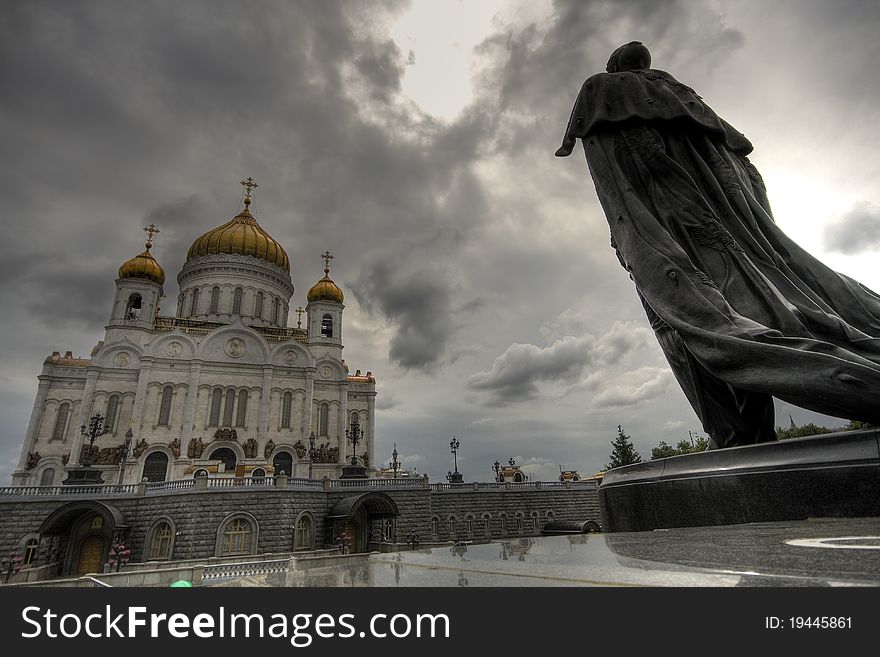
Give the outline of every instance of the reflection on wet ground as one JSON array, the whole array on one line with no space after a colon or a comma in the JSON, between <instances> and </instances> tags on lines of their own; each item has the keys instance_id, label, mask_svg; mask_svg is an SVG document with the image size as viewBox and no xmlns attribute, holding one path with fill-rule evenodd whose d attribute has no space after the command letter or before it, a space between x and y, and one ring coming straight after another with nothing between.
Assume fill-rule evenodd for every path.
<instances>
[{"instance_id":1,"label":"reflection on wet ground","mask_svg":"<svg viewBox=\"0 0 880 657\"><path fill-rule=\"evenodd\" d=\"M519 538L484 544L461 544L395 553L376 554L333 566L256 576L223 583L227 586L385 587L526 586L765 586L880 585L880 518L863 519L828 519L715 527L687 528L651 532Z\"/></svg>"}]
</instances>

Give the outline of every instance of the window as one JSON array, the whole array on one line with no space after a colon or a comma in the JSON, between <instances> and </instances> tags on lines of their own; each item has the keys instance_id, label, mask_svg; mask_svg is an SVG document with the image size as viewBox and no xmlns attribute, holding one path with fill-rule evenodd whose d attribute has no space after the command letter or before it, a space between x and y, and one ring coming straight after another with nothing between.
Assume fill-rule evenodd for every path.
<instances>
[{"instance_id":1,"label":"window","mask_svg":"<svg viewBox=\"0 0 880 657\"><path fill-rule=\"evenodd\" d=\"M209 422L209 426L218 426L219 424L221 400L222 398L222 393L220 389L215 389L212 394Z\"/></svg>"},{"instance_id":2,"label":"window","mask_svg":"<svg viewBox=\"0 0 880 657\"><path fill-rule=\"evenodd\" d=\"M554 512L552 510L548 510L546 513L546 517L548 521L549 521L553 520L554 516Z\"/></svg>"},{"instance_id":3,"label":"window","mask_svg":"<svg viewBox=\"0 0 880 657\"><path fill-rule=\"evenodd\" d=\"M54 441L59 440L64 440L66 433L66 426L69 418L70 410L70 404L66 402L60 405L56 418L56 420L51 440Z\"/></svg>"},{"instance_id":4,"label":"window","mask_svg":"<svg viewBox=\"0 0 880 657\"><path fill-rule=\"evenodd\" d=\"M439 535L439 518L435 515L431 520L431 527L432 537L436 539Z\"/></svg>"},{"instance_id":5,"label":"window","mask_svg":"<svg viewBox=\"0 0 880 657\"><path fill-rule=\"evenodd\" d=\"M146 478L149 482L158 482L165 481L167 472L168 460L168 456L163 452L156 452L149 454L145 459L142 478Z\"/></svg>"},{"instance_id":6,"label":"window","mask_svg":"<svg viewBox=\"0 0 880 657\"><path fill-rule=\"evenodd\" d=\"M225 401L223 417L223 426L227 427L232 426L235 395L235 389L228 389L225 396Z\"/></svg>"},{"instance_id":7,"label":"window","mask_svg":"<svg viewBox=\"0 0 880 657\"><path fill-rule=\"evenodd\" d=\"M212 287L209 313L213 314L217 314L219 312L219 308L220 290L219 286Z\"/></svg>"},{"instance_id":8,"label":"window","mask_svg":"<svg viewBox=\"0 0 880 657\"><path fill-rule=\"evenodd\" d=\"M173 386L169 385L163 388L161 399L158 425L170 427L171 406L173 393Z\"/></svg>"},{"instance_id":9,"label":"window","mask_svg":"<svg viewBox=\"0 0 880 657\"><path fill-rule=\"evenodd\" d=\"M177 309L177 315L178 317L182 317L183 313L184 301L184 297L185 296L181 295L179 297Z\"/></svg>"},{"instance_id":10,"label":"window","mask_svg":"<svg viewBox=\"0 0 880 657\"><path fill-rule=\"evenodd\" d=\"M524 476L520 471L519 473L518 471L514 473L513 480L514 483L523 483L524 481Z\"/></svg>"},{"instance_id":11,"label":"window","mask_svg":"<svg viewBox=\"0 0 880 657\"><path fill-rule=\"evenodd\" d=\"M502 513L500 517L501 530L502 534L506 534L508 529L507 524L507 522L508 518L506 514Z\"/></svg>"},{"instance_id":12,"label":"window","mask_svg":"<svg viewBox=\"0 0 880 657\"><path fill-rule=\"evenodd\" d=\"M47 468L42 472L39 486L50 486L54 484L55 474L55 468Z\"/></svg>"},{"instance_id":13,"label":"window","mask_svg":"<svg viewBox=\"0 0 880 657\"><path fill-rule=\"evenodd\" d=\"M260 468L256 468L251 472L251 477L255 479L263 479L266 477L266 473L264 469Z\"/></svg>"},{"instance_id":14,"label":"window","mask_svg":"<svg viewBox=\"0 0 880 657\"><path fill-rule=\"evenodd\" d=\"M537 529L538 523L538 516L537 512L532 512L531 515L531 528L533 529Z\"/></svg>"},{"instance_id":15,"label":"window","mask_svg":"<svg viewBox=\"0 0 880 657\"><path fill-rule=\"evenodd\" d=\"M25 545L22 566L28 566L32 565L36 557L37 551L39 544L39 540L35 538L30 538Z\"/></svg>"},{"instance_id":16,"label":"window","mask_svg":"<svg viewBox=\"0 0 880 657\"><path fill-rule=\"evenodd\" d=\"M281 428L290 428L291 417L292 395L290 392L285 392L282 399L281 420Z\"/></svg>"},{"instance_id":17,"label":"window","mask_svg":"<svg viewBox=\"0 0 880 657\"><path fill-rule=\"evenodd\" d=\"M327 402L320 404L318 416L318 435L323 436L328 436L329 414L329 405Z\"/></svg>"},{"instance_id":18,"label":"window","mask_svg":"<svg viewBox=\"0 0 880 657\"><path fill-rule=\"evenodd\" d=\"M255 298L254 315L262 319L263 310L264 296L263 292L258 292Z\"/></svg>"},{"instance_id":19,"label":"window","mask_svg":"<svg viewBox=\"0 0 880 657\"><path fill-rule=\"evenodd\" d=\"M491 535L491 516L487 514L483 516L483 525L484 533L487 537Z\"/></svg>"},{"instance_id":20,"label":"window","mask_svg":"<svg viewBox=\"0 0 880 657\"><path fill-rule=\"evenodd\" d=\"M252 551L254 529L252 524L247 518L241 517L236 517L226 522L223 527L220 538L219 552L219 556L250 554Z\"/></svg>"},{"instance_id":21,"label":"window","mask_svg":"<svg viewBox=\"0 0 880 657\"><path fill-rule=\"evenodd\" d=\"M278 323L278 299L273 297L272 302L270 319L271 323L276 324Z\"/></svg>"},{"instance_id":22,"label":"window","mask_svg":"<svg viewBox=\"0 0 880 657\"><path fill-rule=\"evenodd\" d=\"M195 471L193 476L196 478L208 477L208 472L207 470L202 468Z\"/></svg>"},{"instance_id":23,"label":"window","mask_svg":"<svg viewBox=\"0 0 880 657\"><path fill-rule=\"evenodd\" d=\"M119 401L119 395L111 395L108 400L105 418L104 428L106 433L114 433L118 413Z\"/></svg>"},{"instance_id":24,"label":"window","mask_svg":"<svg viewBox=\"0 0 880 657\"><path fill-rule=\"evenodd\" d=\"M447 521L448 523L448 532L451 539L455 536L456 526L456 520L454 516L450 516Z\"/></svg>"},{"instance_id":25,"label":"window","mask_svg":"<svg viewBox=\"0 0 880 657\"><path fill-rule=\"evenodd\" d=\"M219 448L212 453L210 457L211 460L220 460L224 465L224 471L228 472L235 471L237 459L235 452L228 448Z\"/></svg>"},{"instance_id":26,"label":"window","mask_svg":"<svg viewBox=\"0 0 880 657\"><path fill-rule=\"evenodd\" d=\"M237 287L234 292L232 314L241 314L241 309L243 290L241 287Z\"/></svg>"},{"instance_id":27,"label":"window","mask_svg":"<svg viewBox=\"0 0 880 657\"><path fill-rule=\"evenodd\" d=\"M311 516L307 514L302 514L297 520L295 528L295 544L294 549L298 550L305 549L312 549L314 545L313 524Z\"/></svg>"},{"instance_id":28,"label":"window","mask_svg":"<svg viewBox=\"0 0 880 657\"><path fill-rule=\"evenodd\" d=\"M199 302L200 290L198 288L194 289L192 296L190 316L194 316L198 314L199 306Z\"/></svg>"},{"instance_id":29,"label":"window","mask_svg":"<svg viewBox=\"0 0 880 657\"><path fill-rule=\"evenodd\" d=\"M154 528L148 543L147 558L150 560L167 560L171 558L171 548L173 535L173 531L171 525L168 521L160 521Z\"/></svg>"},{"instance_id":30,"label":"window","mask_svg":"<svg viewBox=\"0 0 880 657\"><path fill-rule=\"evenodd\" d=\"M524 517L522 513L518 513L516 517L516 527L518 532L524 532Z\"/></svg>"},{"instance_id":31,"label":"window","mask_svg":"<svg viewBox=\"0 0 880 657\"><path fill-rule=\"evenodd\" d=\"M136 320L140 319L142 304L142 300L139 294L134 293L130 295L127 305L126 310L125 318L131 320Z\"/></svg>"},{"instance_id":32,"label":"window","mask_svg":"<svg viewBox=\"0 0 880 657\"><path fill-rule=\"evenodd\" d=\"M278 475L282 474L291 475L293 468L293 458L291 453L287 452L278 452L273 459L274 474Z\"/></svg>"},{"instance_id":33,"label":"window","mask_svg":"<svg viewBox=\"0 0 880 657\"><path fill-rule=\"evenodd\" d=\"M333 320L330 314L326 314L322 317L321 326L321 335L324 337L333 338Z\"/></svg>"},{"instance_id":34,"label":"window","mask_svg":"<svg viewBox=\"0 0 880 657\"><path fill-rule=\"evenodd\" d=\"M474 515L468 515L465 519L466 528L468 535L474 535Z\"/></svg>"},{"instance_id":35,"label":"window","mask_svg":"<svg viewBox=\"0 0 880 657\"><path fill-rule=\"evenodd\" d=\"M390 543L394 541L394 519L389 518L382 521L382 541Z\"/></svg>"},{"instance_id":36,"label":"window","mask_svg":"<svg viewBox=\"0 0 880 657\"><path fill-rule=\"evenodd\" d=\"M248 398L248 390L240 390L238 397L238 404L236 418L236 427L246 427L246 418Z\"/></svg>"}]
</instances>

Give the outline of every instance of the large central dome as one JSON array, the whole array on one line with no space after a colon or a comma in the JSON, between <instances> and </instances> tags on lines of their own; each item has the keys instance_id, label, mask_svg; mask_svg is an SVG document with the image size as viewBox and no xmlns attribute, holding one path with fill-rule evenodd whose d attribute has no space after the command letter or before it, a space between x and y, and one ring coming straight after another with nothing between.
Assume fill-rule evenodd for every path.
<instances>
[{"instance_id":1,"label":"large central dome","mask_svg":"<svg viewBox=\"0 0 880 657\"><path fill-rule=\"evenodd\" d=\"M246 197L244 209L230 221L203 234L194 241L187 254L187 262L199 256L215 254L238 254L260 258L281 268L287 272L290 272L289 259L282 246L260 227L249 211L250 198Z\"/></svg>"}]
</instances>

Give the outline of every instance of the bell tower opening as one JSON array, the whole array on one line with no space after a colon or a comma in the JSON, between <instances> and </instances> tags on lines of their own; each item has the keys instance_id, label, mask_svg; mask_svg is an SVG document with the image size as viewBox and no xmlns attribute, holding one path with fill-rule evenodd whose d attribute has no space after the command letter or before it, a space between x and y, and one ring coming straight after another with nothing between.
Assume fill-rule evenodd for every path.
<instances>
[{"instance_id":1,"label":"bell tower opening","mask_svg":"<svg viewBox=\"0 0 880 657\"><path fill-rule=\"evenodd\" d=\"M330 314L326 314L322 316L321 325L321 333L322 337L333 338L333 319Z\"/></svg>"},{"instance_id":2,"label":"bell tower opening","mask_svg":"<svg viewBox=\"0 0 880 657\"><path fill-rule=\"evenodd\" d=\"M131 320L139 320L141 316L142 304L142 298L140 294L134 293L129 296L126 308L125 318Z\"/></svg>"}]
</instances>

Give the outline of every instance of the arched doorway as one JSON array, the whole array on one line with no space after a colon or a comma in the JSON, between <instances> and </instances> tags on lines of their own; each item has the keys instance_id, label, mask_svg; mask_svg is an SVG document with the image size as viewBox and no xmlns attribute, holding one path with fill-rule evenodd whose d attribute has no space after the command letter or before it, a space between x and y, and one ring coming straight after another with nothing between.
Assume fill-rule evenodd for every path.
<instances>
[{"instance_id":1,"label":"arched doorway","mask_svg":"<svg viewBox=\"0 0 880 657\"><path fill-rule=\"evenodd\" d=\"M282 451L284 452L278 452L273 458L273 465L275 475L281 474L282 471L289 476L293 476L293 458L290 452Z\"/></svg>"},{"instance_id":2,"label":"arched doorway","mask_svg":"<svg viewBox=\"0 0 880 657\"><path fill-rule=\"evenodd\" d=\"M350 542L349 548L351 552L367 552L370 548L370 541L375 538L377 542L381 539L381 522L387 519L395 519L399 514L399 510L394 500L384 493L370 492L339 499L330 510L327 519L331 524L331 542L335 542L342 536L343 532L347 534Z\"/></svg>"},{"instance_id":3,"label":"arched doorway","mask_svg":"<svg viewBox=\"0 0 880 657\"><path fill-rule=\"evenodd\" d=\"M40 536L57 540L57 555L60 560L58 574L65 575L78 575L95 572L100 572L106 560L112 541L123 541L128 527L122 514L116 507L102 502L83 500L62 505L54 511L44 520L39 529Z\"/></svg>"},{"instance_id":4,"label":"arched doorway","mask_svg":"<svg viewBox=\"0 0 880 657\"><path fill-rule=\"evenodd\" d=\"M168 456L163 452L158 451L151 453L146 457L142 476L150 482L160 482L165 481L168 467Z\"/></svg>"},{"instance_id":5,"label":"arched doorway","mask_svg":"<svg viewBox=\"0 0 880 657\"><path fill-rule=\"evenodd\" d=\"M224 465L225 472L230 472L234 473L236 469L237 457L234 451L229 448L220 448L213 451L210 457L210 460L220 460Z\"/></svg>"},{"instance_id":6,"label":"arched doorway","mask_svg":"<svg viewBox=\"0 0 880 657\"><path fill-rule=\"evenodd\" d=\"M81 540L78 552L78 557L76 569L76 574L81 575L100 572L103 560L105 543L105 536L98 534L90 534Z\"/></svg>"}]
</instances>

